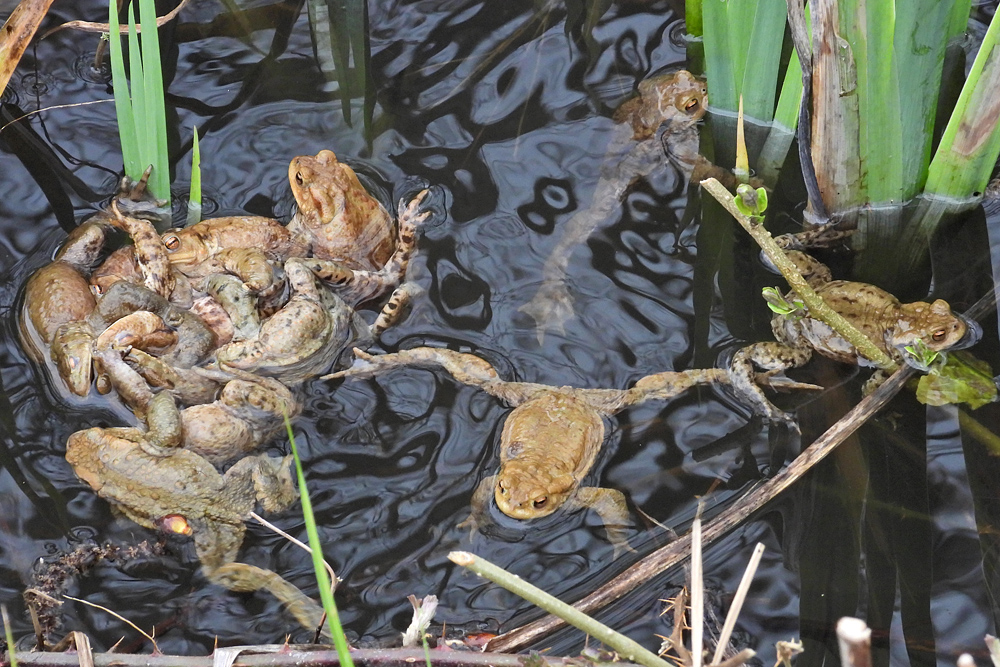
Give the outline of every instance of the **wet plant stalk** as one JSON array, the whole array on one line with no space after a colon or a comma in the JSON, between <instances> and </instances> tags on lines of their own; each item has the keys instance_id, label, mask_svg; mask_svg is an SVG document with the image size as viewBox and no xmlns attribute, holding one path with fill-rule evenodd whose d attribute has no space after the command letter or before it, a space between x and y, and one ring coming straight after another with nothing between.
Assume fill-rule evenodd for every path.
<instances>
[{"instance_id":1,"label":"wet plant stalk","mask_svg":"<svg viewBox=\"0 0 1000 667\"><path fill-rule=\"evenodd\" d=\"M11 667L18 667L18 663L16 655L14 640L12 634L8 613L5 605L0 605L0 615L2 615L2 620L4 628L4 634L7 645L7 651L9 662Z\"/></svg>"},{"instance_id":2,"label":"wet plant stalk","mask_svg":"<svg viewBox=\"0 0 1000 667\"><path fill-rule=\"evenodd\" d=\"M471 553L462 551L452 551L448 556L450 560L503 587L551 614L558 616L566 622L615 650L625 659L639 663L647 667L671 667L668 663L633 640L611 629L535 586L508 572L488 561Z\"/></svg>"},{"instance_id":3,"label":"wet plant stalk","mask_svg":"<svg viewBox=\"0 0 1000 667\"><path fill-rule=\"evenodd\" d=\"M887 370L894 371L899 367L866 336L852 325L841 315L825 304L822 298L812 289L801 275L795 265L773 239L762 223L742 214L736 207L732 195L720 182L713 178L701 181L700 185L707 191L732 215L760 246L765 254L778 269L789 285L802 299L809 312L809 316L826 323L839 335L856 348L860 354L880 368Z\"/></svg>"},{"instance_id":4,"label":"wet plant stalk","mask_svg":"<svg viewBox=\"0 0 1000 667\"><path fill-rule=\"evenodd\" d=\"M290 421L286 413L284 420L295 465L303 514L308 534L314 568L320 595L327 618L331 634L341 667L354 667L349 648L339 617L332 590L331 582L325 569L326 564L322 553L322 549L300 458L298 453Z\"/></svg>"}]
</instances>

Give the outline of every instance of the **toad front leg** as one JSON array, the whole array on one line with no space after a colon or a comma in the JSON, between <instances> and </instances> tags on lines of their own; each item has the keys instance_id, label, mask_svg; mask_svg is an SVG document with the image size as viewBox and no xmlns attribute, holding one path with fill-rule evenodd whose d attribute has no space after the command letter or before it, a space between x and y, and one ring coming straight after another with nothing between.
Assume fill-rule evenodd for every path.
<instances>
[{"instance_id":1,"label":"toad front leg","mask_svg":"<svg viewBox=\"0 0 1000 667\"><path fill-rule=\"evenodd\" d=\"M331 286L334 291L349 304L354 305L375 297L401 282L416 246L416 234L418 227L430 217L430 212L420 212L420 205L428 195L429 190L423 190L407 204L400 203L398 215L398 238L395 251L382 269L375 271L353 270L343 262L313 258L299 259L301 263L311 269L316 276Z\"/></svg>"}]
</instances>

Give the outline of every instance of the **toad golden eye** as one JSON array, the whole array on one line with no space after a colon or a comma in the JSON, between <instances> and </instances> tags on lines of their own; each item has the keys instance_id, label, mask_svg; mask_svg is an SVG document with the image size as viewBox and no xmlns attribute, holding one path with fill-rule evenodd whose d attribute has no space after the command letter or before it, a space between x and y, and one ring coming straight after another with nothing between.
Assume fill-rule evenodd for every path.
<instances>
[{"instance_id":1,"label":"toad golden eye","mask_svg":"<svg viewBox=\"0 0 1000 667\"><path fill-rule=\"evenodd\" d=\"M304 180L300 172L296 172L295 177L296 183L299 185L304 185Z\"/></svg>"},{"instance_id":2,"label":"toad golden eye","mask_svg":"<svg viewBox=\"0 0 1000 667\"><path fill-rule=\"evenodd\" d=\"M533 503L534 508L539 509L543 508L547 502L547 497L543 496L534 500Z\"/></svg>"},{"instance_id":3,"label":"toad golden eye","mask_svg":"<svg viewBox=\"0 0 1000 667\"><path fill-rule=\"evenodd\" d=\"M940 329L932 333L932 341L939 342L945 339L947 334L947 331L943 329Z\"/></svg>"},{"instance_id":4,"label":"toad golden eye","mask_svg":"<svg viewBox=\"0 0 1000 667\"><path fill-rule=\"evenodd\" d=\"M173 235L167 237L163 240L163 244L168 251L173 251L179 248L180 244L180 241L178 237Z\"/></svg>"},{"instance_id":5,"label":"toad golden eye","mask_svg":"<svg viewBox=\"0 0 1000 667\"><path fill-rule=\"evenodd\" d=\"M692 111L698 108L700 102L695 98L689 98L684 105L684 111Z\"/></svg>"}]
</instances>

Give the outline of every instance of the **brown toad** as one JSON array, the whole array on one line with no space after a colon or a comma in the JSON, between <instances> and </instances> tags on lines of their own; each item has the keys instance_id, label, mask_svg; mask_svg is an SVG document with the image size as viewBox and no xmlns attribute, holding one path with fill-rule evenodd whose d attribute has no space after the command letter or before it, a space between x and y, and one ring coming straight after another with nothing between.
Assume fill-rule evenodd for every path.
<instances>
[{"instance_id":1,"label":"brown toad","mask_svg":"<svg viewBox=\"0 0 1000 667\"><path fill-rule=\"evenodd\" d=\"M129 519L146 528L191 535L204 574L208 580L234 591L245 592L266 589L284 603L299 622L308 629L317 628L323 611L296 587L274 572L235 561L246 530L244 522L259 501L266 511L280 511L291 505L297 496L289 470L291 457L277 458L261 455L244 457L222 475L201 455L177 446L181 440L176 408L169 414L172 400L168 392L157 395L150 407L151 425L149 433L133 428L89 429L71 434L67 444L66 457L78 476Z\"/></svg>"},{"instance_id":2,"label":"brown toad","mask_svg":"<svg viewBox=\"0 0 1000 667\"><path fill-rule=\"evenodd\" d=\"M816 259L798 250L785 252L824 302L862 332L896 363L918 364L906 348L921 344L934 351L966 348L978 342L982 331L977 323L953 312L946 301L902 303L893 295L871 284L833 279L830 270ZM814 352L840 362L865 366L874 365L823 322L810 316L807 310L799 308L787 314L775 312L770 323L777 342L762 342L745 347L734 355L729 372L732 385L738 395L752 406L755 412L773 421L790 421L790 416L771 404L753 378L757 368L773 373L807 364ZM795 305L796 295L791 291L784 297L786 302ZM867 388L874 386L883 378L878 372Z\"/></svg>"},{"instance_id":3,"label":"brown toad","mask_svg":"<svg viewBox=\"0 0 1000 667\"><path fill-rule=\"evenodd\" d=\"M404 270L415 245L416 229L429 215L420 211L420 205L427 193L426 189L408 203L400 203L399 230L400 242L381 272L342 269L342 282L328 271L332 266L310 258L289 258L284 266L293 294L286 305L262 324L255 336L227 344L216 351L216 358L219 363L277 378L287 383L297 383L325 372L352 342L365 347L400 317L413 288L406 284L395 291L373 325L368 326L353 309L363 294L371 294L370 286L376 285L376 294L385 281L397 280ZM316 276L323 279L323 284L318 283Z\"/></svg>"},{"instance_id":4,"label":"brown toad","mask_svg":"<svg viewBox=\"0 0 1000 667\"><path fill-rule=\"evenodd\" d=\"M619 490L579 486L593 465L605 438L604 419L630 406L650 400L669 400L692 386L728 382L726 372L718 369L691 370L653 374L639 380L633 388L626 390L555 387L540 384L503 381L491 365L478 357L445 349L421 347L375 357L355 349L358 359L351 368L327 377L372 377L388 370L405 366L442 367L460 382L477 387L515 407L504 424L500 444L500 468L498 473L483 480L474 494L471 522L473 526L485 517L485 509L491 495L504 514L516 519L540 518L551 514L564 505L593 508L599 514L617 551L628 547L625 528L629 523L625 496Z\"/></svg>"},{"instance_id":5,"label":"brown toad","mask_svg":"<svg viewBox=\"0 0 1000 667\"><path fill-rule=\"evenodd\" d=\"M349 269L378 270L384 266L393 252L395 243L392 218L383 206L365 190L351 167L339 161L331 150L322 150L315 156L300 156L293 159L289 166L289 181L299 209L287 227L295 239L309 246L312 256L319 259L340 261Z\"/></svg>"},{"instance_id":6,"label":"brown toad","mask_svg":"<svg viewBox=\"0 0 1000 667\"><path fill-rule=\"evenodd\" d=\"M573 316L573 299L566 285L568 262L575 249L587 239L597 226L612 219L621 206L621 201L626 192L637 180L647 177L669 160L677 163L681 171L689 177L697 167L709 168L707 161L698 154L698 139L695 124L705 115L707 100L705 83L684 69L642 81L638 87L638 95L622 104L612 117L616 123L599 179L594 188L590 206L577 211L560 227L558 241L544 265L541 286L530 302L518 309L535 319L540 344L546 332L563 333L566 320Z\"/></svg>"}]
</instances>

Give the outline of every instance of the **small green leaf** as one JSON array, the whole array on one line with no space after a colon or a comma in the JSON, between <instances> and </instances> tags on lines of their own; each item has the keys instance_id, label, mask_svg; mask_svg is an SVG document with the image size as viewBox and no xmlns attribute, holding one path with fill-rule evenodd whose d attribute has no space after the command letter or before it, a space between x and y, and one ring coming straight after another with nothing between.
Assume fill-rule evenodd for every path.
<instances>
[{"instance_id":1,"label":"small green leaf","mask_svg":"<svg viewBox=\"0 0 1000 667\"><path fill-rule=\"evenodd\" d=\"M944 361L945 355L929 348L922 339L918 339L911 345L904 347L904 361L909 365L925 373L930 371L932 366L940 359Z\"/></svg>"},{"instance_id":2,"label":"small green leaf","mask_svg":"<svg viewBox=\"0 0 1000 667\"><path fill-rule=\"evenodd\" d=\"M804 316L806 311L804 302L798 299L788 301L776 287L766 287L762 289L762 295L770 309L777 314L794 319L798 319Z\"/></svg>"},{"instance_id":3,"label":"small green leaf","mask_svg":"<svg viewBox=\"0 0 1000 667\"><path fill-rule=\"evenodd\" d=\"M762 214L767 210L768 204L768 198L766 189L762 187L758 187L756 191L758 206L759 213Z\"/></svg>"},{"instance_id":4,"label":"small green leaf","mask_svg":"<svg viewBox=\"0 0 1000 667\"><path fill-rule=\"evenodd\" d=\"M744 183L737 186L737 193L734 198L737 209L744 215L749 217L760 218L766 210L768 201L766 191L763 187L755 189L751 186Z\"/></svg>"},{"instance_id":5,"label":"small green leaf","mask_svg":"<svg viewBox=\"0 0 1000 667\"><path fill-rule=\"evenodd\" d=\"M948 353L946 363L934 372L924 376L919 381L916 396L921 403L935 406L958 403L966 403L974 409L997 400L997 386L993 378L989 365L965 351Z\"/></svg>"}]
</instances>

